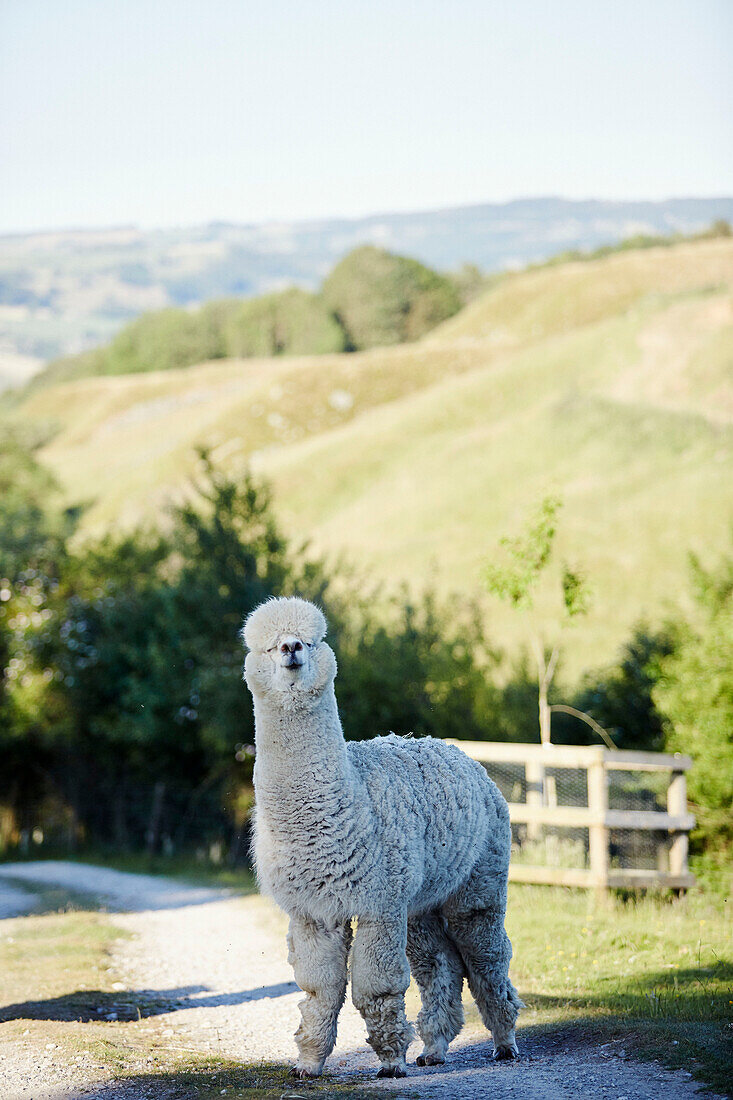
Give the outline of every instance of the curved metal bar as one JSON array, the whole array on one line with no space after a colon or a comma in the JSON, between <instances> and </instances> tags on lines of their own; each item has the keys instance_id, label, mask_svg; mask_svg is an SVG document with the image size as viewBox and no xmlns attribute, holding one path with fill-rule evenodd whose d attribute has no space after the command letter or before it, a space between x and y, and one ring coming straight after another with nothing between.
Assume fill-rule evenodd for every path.
<instances>
[{"instance_id":1,"label":"curved metal bar","mask_svg":"<svg viewBox=\"0 0 733 1100\"><path fill-rule=\"evenodd\" d=\"M598 734L610 749L616 750L617 748L607 731L602 727L589 715L570 706L562 704L554 704L549 707L551 712L559 712L566 713L583 721Z\"/></svg>"}]
</instances>

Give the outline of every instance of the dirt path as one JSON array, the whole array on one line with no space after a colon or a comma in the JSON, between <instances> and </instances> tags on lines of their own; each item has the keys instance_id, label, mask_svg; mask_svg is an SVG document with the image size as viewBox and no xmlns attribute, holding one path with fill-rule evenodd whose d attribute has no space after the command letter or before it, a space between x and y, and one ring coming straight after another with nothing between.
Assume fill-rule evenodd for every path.
<instances>
[{"instance_id":1,"label":"dirt path","mask_svg":"<svg viewBox=\"0 0 733 1100\"><path fill-rule=\"evenodd\" d=\"M135 991L135 1000L157 1002L156 1014L147 1021L182 1046L246 1062L292 1061L300 995L286 959L285 918L270 902L259 897L233 897L225 891L185 886L168 880L64 862L44 862L0 866L0 915L28 911L28 895L17 889L18 880L57 885L103 898L115 924L133 935L119 941L112 962L127 991ZM407 1080L375 1082L376 1059L366 1044L363 1022L348 1001L340 1016L337 1046L326 1067L330 1073L419 1098L518 1100L588 1100L591 1096L618 1100L691 1100L701 1094L688 1075L625 1060L617 1046L576 1051L561 1050L549 1039L519 1041L523 1056L517 1064L491 1064L488 1034L476 1024L468 1026L453 1046L450 1061L443 1067L419 1069L412 1064ZM41 1057L35 1067L35 1088L16 1093L28 1100L68 1100L76 1096L95 1097L93 1085L76 1091L67 1076L63 1087L50 1092ZM18 1052L15 1070L7 1053L0 1067L6 1082L27 1075L28 1052ZM408 996L408 1013L414 1020L418 1005L412 993ZM421 1047L416 1042L408 1056L412 1062ZM115 1095L105 1086L104 1100ZM13 878L13 890L3 879ZM0 1088L3 1100L11 1095Z\"/></svg>"}]
</instances>

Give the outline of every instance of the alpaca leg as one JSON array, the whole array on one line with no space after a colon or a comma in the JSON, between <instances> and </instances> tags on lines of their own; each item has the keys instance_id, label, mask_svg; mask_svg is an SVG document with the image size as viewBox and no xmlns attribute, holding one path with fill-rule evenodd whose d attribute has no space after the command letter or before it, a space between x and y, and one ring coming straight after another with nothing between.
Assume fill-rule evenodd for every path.
<instances>
[{"instance_id":1,"label":"alpaca leg","mask_svg":"<svg viewBox=\"0 0 733 1100\"><path fill-rule=\"evenodd\" d=\"M408 918L407 953L412 973L420 989L422 1007L417 1020L418 1032L424 1044L423 1053L417 1057L417 1065L444 1064L448 1046L461 1030L464 1020L461 996L465 969L460 955L446 933L444 919L438 912L432 912L413 918Z\"/></svg>"},{"instance_id":2,"label":"alpaca leg","mask_svg":"<svg viewBox=\"0 0 733 1100\"><path fill-rule=\"evenodd\" d=\"M352 995L354 1004L366 1022L369 1042L382 1064L378 1076L404 1076L406 1072L405 1055L414 1032L405 1015L404 996L410 980L410 971L406 953L407 922L406 914L393 918L359 918L354 943L352 962Z\"/></svg>"},{"instance_id":3,"label":"alpaca leg","mask_svg":"<svg viewBox=\"0 0 733 1100\"><path fill-rule=\"evenodd\" d=\"M492 1032L495 1059L510 1059L518 1055L515 1037L515 1024L522 1003L508 976L512 947L504 928L506 901L506 872L496 875L496 862L486 860L475 869L467 883L442 907L450 936L457 946L466 968L469 986L485 1025Z\"/></svg>"},{"instance_id":4,"label":"alpaca leg","mask_svg":"<svg viewBox=\"0 0 733 1100\"><path fill-rule=\"evenodd\" d=\"M296 981L307 996L299 1004L302 1020L295 1034L299 1055L295 1070L298 1076L318 1076L335 1043L337 1019L345 997L348 953L351 941L351 925L347 924L331 927L307 918L292 917L288 934L289 961L293 967Z\"/></svg>"}]
</instances>

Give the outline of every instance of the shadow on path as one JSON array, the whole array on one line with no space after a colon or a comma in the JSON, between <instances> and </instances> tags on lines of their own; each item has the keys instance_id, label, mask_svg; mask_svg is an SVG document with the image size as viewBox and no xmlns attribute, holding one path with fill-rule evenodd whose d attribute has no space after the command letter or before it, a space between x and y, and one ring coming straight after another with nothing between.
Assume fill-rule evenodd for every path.
<instances>
[{"instance_id":1,"label":"shadow on path","mask_svg":"<svg viewBox=\"0 0 733 1100\"><path fill-rule=\"evenodd\" d=\"M232 1006L263 999L285 996L300 991L295 982L284 982L241 992L209 994L206 986L190 986L161 990L148 990L109 992L94 990L83 990L44 1000L22 1002L0 1007L0 1023L15 1020L34 1020L86 1022L112 1019L125 1022L186 1009Z\"/></svg>"},{"instance_id":2,"label":"shadow on path","mask_svg":"<svg viewBox=\"0 0 733 1100\"><path fill-rule=\"evenodd\" d=\"M278 1100L282 1097L316 1097L321 1100L373 1100L377 1097L398 1096L415 1096L408 1087L383 1092L367 1087L367 1082L359 1082L351 1086L329 1081L327 1075L312 1082L297 1081L290 1077L290 1066L263 1063L258 1065L227 1067L213 1064L209 1067L192 1070L167 1072L148 1072L138 1075L130 1075L102 1084L85 1086L83 1092L84 1100L195 1100L218 1100L222 1093L251 1100ZM69 1092L60 1092L57 1100L68 1100Z\"/></svg>"}]
</instances>

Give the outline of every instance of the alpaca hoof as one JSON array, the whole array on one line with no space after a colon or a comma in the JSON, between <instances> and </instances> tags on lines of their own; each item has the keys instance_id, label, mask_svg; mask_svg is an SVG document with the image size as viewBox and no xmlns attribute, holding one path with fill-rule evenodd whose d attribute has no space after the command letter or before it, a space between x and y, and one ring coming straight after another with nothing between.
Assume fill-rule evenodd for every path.
<instances>
[{"instance_id":1,"label":"alpaca hoof","mask_svg":"<svg viewBox=\"0 0 733 1100\"><path fill-rule=\"evenodd\" d=\"M445 1064L446 1059L444 1055L436 1054L420 1054L416 1060L416 1064L421 1067L426 1066L440 1065Z\"/></svg>"},{"instance_id":2,"label":"alpaca hoof","mask_svg":"<svg viewBox=\"0 0 733 1100\"><path fill-rule=\"evenodd\" d=\"M303 1067L295 1066L291 1068L289 1076L299 1080L312 1079L317 1077L320 1075L318 1071L314 1069L310 1069Z\"/></svg>"},{"instance_id":3,"label":"alpaca hoof","mask_svg":"<svg viewBox=\"0 0 733 1100\"><path fill-rule=\"evenodd\" d=\"M406 1070L400 1066L390 1066L386 1067L382 1067L377 1073L377 1078L400 1078L406 1076Z\"/></svg>"},{"instance_id":4,"label":"alpaca hoof","mask_svg":"<svg viewBox=\"0 0 733 1100\"><path fill-rule=\"evenodd\" d=\"M518 1048L514 1045L512 1046L505 1046L496 1048L493 1052L492 1056L494 1061L516 1060L519 1056Z\"/></svg>"}]
</instances>

